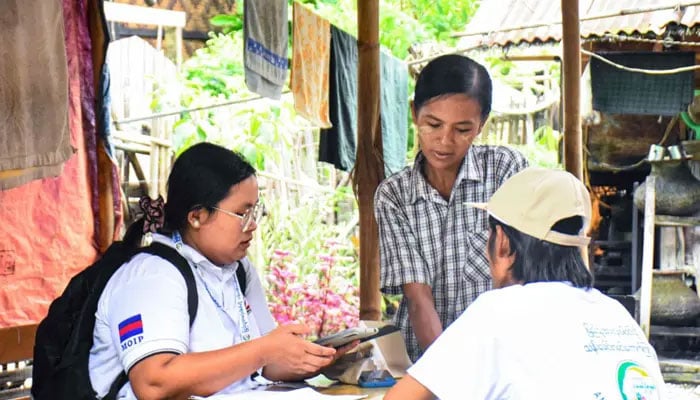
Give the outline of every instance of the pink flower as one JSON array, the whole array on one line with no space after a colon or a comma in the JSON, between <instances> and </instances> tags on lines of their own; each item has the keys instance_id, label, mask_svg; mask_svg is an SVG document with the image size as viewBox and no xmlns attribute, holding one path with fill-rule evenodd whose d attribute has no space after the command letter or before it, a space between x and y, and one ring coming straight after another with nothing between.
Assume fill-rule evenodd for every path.
<instances>
[{"instance_id":1,"label":"pink flower","mask_svg":"<svg viewBox=\"0 0 700 400\"><path fill-rule=\"evenodd\" d=\"M275 250L272 255L272 263L268 266L265 278L268 288L268 300L271 313L278 323L300 322L308 325L316 335L334 333L347 327L356 326L359 319L359 290L353 282L357 281L356 257L338 256L338 251L345 249L339 241L328 240L323 244L332 251L328 254L319 254L317 264L300 267L295 262L294 256L290 251Z\"/></svg>"}]
</instances>

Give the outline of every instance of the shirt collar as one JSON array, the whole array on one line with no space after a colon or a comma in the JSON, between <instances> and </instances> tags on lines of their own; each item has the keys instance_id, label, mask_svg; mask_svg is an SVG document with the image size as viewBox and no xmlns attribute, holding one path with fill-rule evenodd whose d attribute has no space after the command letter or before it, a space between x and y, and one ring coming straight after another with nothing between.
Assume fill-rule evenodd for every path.
<instances>
[{"instance_id":1,"label":"shirt collar","mask_svg":"<svg viewBox=\"0 0 700 400\"><path fill-rule=\"evenodd\" d=\"M181 255L196 267L201 269L208 274L212 274L218 279L222 280L235 273L238 263L228 264L221 267L215 265L209 260L194 248L183 242L180 251ZM174 248L175 244L170 236L155 233L153 236L153 240L164 244Z\"/></svg>"},{"instance_id":2,"label":"shirt collar","mask_svg":"<svg viewBox=\"0 0 700 400\"><path fill-rule=\"evenodd\" d=\"M420 199L426 200L430 198L430 193L431 187L421 171L425 158L420 150L416 156L411 172L410 202L414 203ZM457 175L454 187L456 187L464 180L483 182L483 175L477 161L476 152L471 145L468 151Z\"/></svg>"},{"instance_id":3,"label":"shirt collar","mask_svg":"<svg viewBox=\"0 0 700 400\"><path fill-rule=\"evenodd\" d=\"M424 200L429 198L429 194L430 186L421 171L423 162L426 160L421 151L419 151L415 158L413 166L411 170L410 187L411 192L410 195L410 202L414 203L420 199Z\"/></svg>"}]
</instances>

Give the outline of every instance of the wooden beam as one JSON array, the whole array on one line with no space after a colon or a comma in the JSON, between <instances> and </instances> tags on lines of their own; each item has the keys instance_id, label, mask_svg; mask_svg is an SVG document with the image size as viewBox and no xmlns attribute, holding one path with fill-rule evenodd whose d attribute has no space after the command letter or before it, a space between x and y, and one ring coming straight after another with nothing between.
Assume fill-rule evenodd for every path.
<instances>
[{"instance_id":1,"label":"wooden beam","mask_svg":"<svg viewBox=\"0 0 700 400\"><path fill-rule=\"evenodd\" d=\"M580 40L579 0L561 0L562 18L563 71L564 101L564 161L566 170L583 181L582 148L582 136L580 106L581 63Z\"/></svg>"},{"instance_id":2,"label":"wooden beam","mask_svg":"<svg viewBox=\"0 0 700 400\"><path fill-rule=\"evenodd\" d=\"M138 24L184 28L186 21L186 13L182 11L176 11L145 7L106 1L104 5L106 21Z\"/></svg>"},{"instance_id":3,"label":"wooden beam","mask_svg":"<svg viewBox=\"0 0 700 400\"><path fill-rule=\"evenodd\" d=\"M141 195L145 195L149 193L149 185L142 167L141 166L137 156L135 153L126 151L125 155L132 166L136 175L139 185L142 191Z\"/></svg>"},{"instance_id":4,"label":"wooden beam","mask_svg":"<svg viewBox=\"0 0 700 400\"><path fill-rule=\"evenodd\" d=\"M353 175L355 192L358 198L360 221L360 318L364 320L381 320L381 297L379 289L378 229L374 214L373 196L378 185L384 177L384 167L382 159L382 137L380 121L379 4L379 0L357 0L358 48L358 119L357 156Z\"/></svg>"},{"instance_id":5,"label":"wooden beam","mask_svg":"<svg viewBox=\"0 0 700 400\"><path fill-rule=\"evenodd\" d=\"M27 325L15 327L5 328L0 329L0 364L3 364L31 359L33 358L33 349L35 340L37 325Z\"/></svg>"},{"instance_id":6,"label":"wooden beam","mask_svg":"<svg viewBox=\"0 0 700 400\"><path fill-rule=\"evenodd\" d=\"M547 62L560 62L561 60L560 56L556 55L551 55L544 54L540 55L507 55L500 58L505 61L526 61Z\"/></svg>"}]
</instances>

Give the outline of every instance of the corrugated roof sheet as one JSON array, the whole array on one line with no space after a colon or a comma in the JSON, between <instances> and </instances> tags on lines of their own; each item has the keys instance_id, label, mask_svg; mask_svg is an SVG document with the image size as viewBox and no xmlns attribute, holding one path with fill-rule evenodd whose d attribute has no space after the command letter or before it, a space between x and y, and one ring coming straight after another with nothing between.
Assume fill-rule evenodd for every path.
<instances>
[{"instance_id":1,"label":"corrugated roof sheet","mask_svg":"<svg viewBox=\"0 0 700 400\"><path fill-rule=\"evenodd\" d=\"M562 35L562 25L549 23L561 21L561 0L483 0L477 12L465 29L464 33L485 32L493 32L489 34L464 37L460 40L460 48L476 45L505 45L512 44L559 41ZM661 35L669 23L673 22L689 27L700 24L700 6L693 5L678 9L671 8L657 11L649 11L641 13L622 15L581 22L581 32L583 37L598 36L613 34L653 33ZM579 18L611 14L619 14L621 10L633 10L657 8L666 4L677 6L678 2L673 3L656 0L579 0ZM494 32L506 28L530 26L537 24L549 24L541 27L510 30L506 32Z\"/></svg>"}]
</instances>

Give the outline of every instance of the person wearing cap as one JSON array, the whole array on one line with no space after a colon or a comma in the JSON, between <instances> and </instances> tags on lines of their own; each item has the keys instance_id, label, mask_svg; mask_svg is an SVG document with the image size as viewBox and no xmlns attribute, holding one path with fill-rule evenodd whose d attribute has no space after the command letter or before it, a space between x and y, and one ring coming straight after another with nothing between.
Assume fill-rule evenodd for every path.
<instances>
[{"instance_id":1,"label":"person wearing cap","mask_svg":"<svg viewBox=\"0 0 700 400\"><path fill-rule=\"evenodd\" d=\"M636 322L621 304L592 288L593 276L586 267L580 251L590 240L585 234L591 215L590 197L584 185L568 172L530 167L520 172L505 182L486 204L472 203L468 206L487 210L490 228L487 248L494 289L481 295L435 342L399 383L387 393L385 399L469 399L473 400L510 399L582 399L591 400L634 399L661 400L664 383L655 352Z\"/></svg>"},{"instance_id":2,"label":"person wearing cap","mask_svg":"<svg viewBox=\"0 0 700 400\"><path fill-rule=\"evenodd\" d=\"M486 201L507 178L528 165L526 160L518 151L502 146L478 145L472 144L481 131L491 111L492 83L487 70L475 61L460 55L447 55L436 58L425 66L418 77L411 109L418 134L419 151L413 165L384 180L375 192L375 211L379 232L381 289L384 293L403 295L393 322L401 329L410 358L415 361L443 330L456 319L477 296L492 286L484 248L488 234L487 217L461 203L468 201Z\"/></svg>"}]
</instances>

